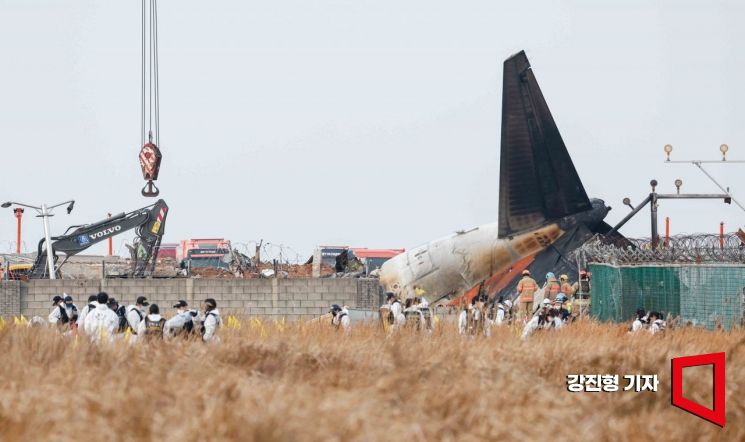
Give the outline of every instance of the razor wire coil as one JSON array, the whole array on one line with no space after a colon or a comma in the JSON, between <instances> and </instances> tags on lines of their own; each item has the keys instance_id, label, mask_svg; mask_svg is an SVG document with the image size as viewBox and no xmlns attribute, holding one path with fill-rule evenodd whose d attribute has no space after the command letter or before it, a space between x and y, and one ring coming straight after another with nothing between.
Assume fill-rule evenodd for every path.
<instances>
[{"instance_id":1,"label":"razor wire coil","mask_svg":"<svg viewBox=\"0 0 745 442\"><path fill-rule=\"evenodd\" d=\"M626 238L610 239L597 235L578 250L587 262L600 262L614 264L654 263L692 263L696 264L713 263L727 263L740 264L745 263L745 243L735 234L728 234L723 236L707 234L673 236L668 239L661 238L654 242L649 238L638 239Z\"/></svg>"}]
</instances>

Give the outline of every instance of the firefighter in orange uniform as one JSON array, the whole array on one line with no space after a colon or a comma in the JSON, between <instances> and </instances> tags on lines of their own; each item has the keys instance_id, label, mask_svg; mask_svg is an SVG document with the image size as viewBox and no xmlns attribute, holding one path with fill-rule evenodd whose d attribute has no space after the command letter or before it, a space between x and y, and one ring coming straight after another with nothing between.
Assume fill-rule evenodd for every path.
<instances>
[{"instance_id":1,"label":"firefighter in orange uniform","mask_svg":"<svg viewBox=\"0 0 745 442\"><path fill-rule=\"evenodd\" d=\"M569 312L571 312L574 299L574 288L569 282L568 275L562 274L560 277L560 284L561 286L560 291L565 295L567 300L565 306Z\"/></svg>"},{"instance_id":2,"label":"firefighter in orange uniform","mask_svg":"<svg viewBox=\"0 0 745 442\"><path fill-rule=\"evenodd\" d=\"M566 295L567 299L571 299L572 298L574 293L574 289L572 285L570 283L569 285L569 280L568 275L564 274L563 273L560 277L560 285L561 283L560 291Z\"/></svg>"},{"instance_id":3,"label":"firefighter in orange uniform","mask_svg":"<svg viewBox=\"0 0 745 442\"><path fill-rule=\"evenodd\" d=\"M556 296L560 291L561 287L555 276L552 272L546 273L546 282L544 286L544 298L550 299L552 302L556 297Z\"/></svg>"},{"instance_id":4,"label":"firefighter in orange uniform","mask_svg":"<svg viewBox=\"0 0 745 442\"><path fill-rule=\"evenodd\" d=\"M538 288L537 282L530 276L530 273L528 269L522 271L522 277L517 286L517 292L519 297L520 307L518 311L520 316L524 315L528 318L532 316L533 312L534 295Z\"/></svg>"}]
</instances>

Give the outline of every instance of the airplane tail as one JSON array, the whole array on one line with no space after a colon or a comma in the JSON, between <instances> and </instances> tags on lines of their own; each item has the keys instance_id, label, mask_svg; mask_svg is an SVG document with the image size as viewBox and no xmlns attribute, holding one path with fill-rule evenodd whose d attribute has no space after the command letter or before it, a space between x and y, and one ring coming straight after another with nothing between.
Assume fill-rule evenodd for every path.
<instances>
[{"instance_id":1,"label":"airplane tail","mask_svg":"<svg viewBox=\"0 0 745 442\"><path fill-rule=\"evenodd\" d=\"M521 51L504 61L499 206L499 238L506 237L541 226L551 221L592 209L589 200L534 75L525 53Z\"/></svg>"}]
</instances>

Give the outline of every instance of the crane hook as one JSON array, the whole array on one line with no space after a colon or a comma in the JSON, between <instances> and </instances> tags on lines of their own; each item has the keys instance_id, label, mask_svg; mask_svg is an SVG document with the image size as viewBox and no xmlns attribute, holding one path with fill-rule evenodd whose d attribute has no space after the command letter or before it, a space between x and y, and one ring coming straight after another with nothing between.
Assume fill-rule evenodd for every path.
<instances>
[{"instance_id":1,"label":"crane hook","mask_svg":"<svg viewBox=\"0 0 745 442\"><path fill-rule=\"evenodd\" d=\"M142 195L148 197L153 197L159 195L159 191L152 181L157 180L162 156L157 146L151 142L147 142L141 149L139 158L144 180L147 180L147 184L142 190Z\"/></svg>"},{"instance_id":2,"label":"crane hook","mask_svg":"<svg viewBox=\"0 0 745 442\"><path fill-rule=\"evenodd\" d=\"M141 192L143 196L148 197L155 197L159 195L159 189L157 188L152 180L149 180L145 186L143 188Z\"/></svg>"}]
</instances>

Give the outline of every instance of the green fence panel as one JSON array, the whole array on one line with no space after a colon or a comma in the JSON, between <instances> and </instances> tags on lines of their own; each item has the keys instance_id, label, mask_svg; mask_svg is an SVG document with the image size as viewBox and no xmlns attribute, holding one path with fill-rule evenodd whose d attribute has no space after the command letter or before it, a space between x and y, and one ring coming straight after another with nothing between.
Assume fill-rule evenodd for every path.
<instances>
[{"instance_id":1,"label":"green fence panel","mask_svg":"<svg viewBox=\"0 0 745 442\"><path fill-rule=\"evenodd\" d=\"M634 317L637 308L643 308L648 311L654 310L681 318L681 322L712 329L721 326L727 329L742 323L745 294L745 265L716 264L613 265L602 263L590 263L589 268L592 273L592 291L591 314L600 320L618 322L627 321Z\"/></svg>"}]
</instances>

